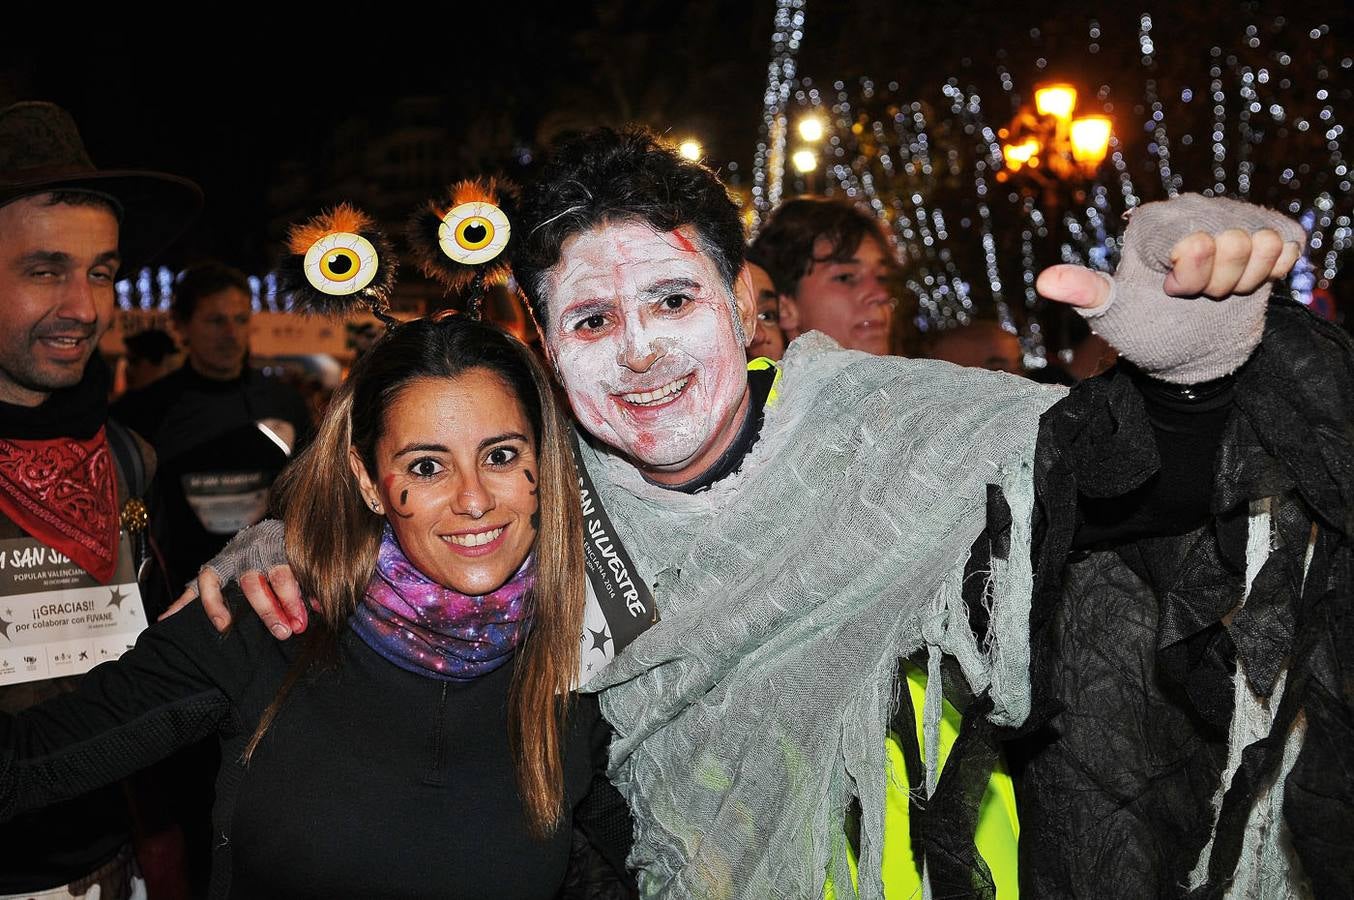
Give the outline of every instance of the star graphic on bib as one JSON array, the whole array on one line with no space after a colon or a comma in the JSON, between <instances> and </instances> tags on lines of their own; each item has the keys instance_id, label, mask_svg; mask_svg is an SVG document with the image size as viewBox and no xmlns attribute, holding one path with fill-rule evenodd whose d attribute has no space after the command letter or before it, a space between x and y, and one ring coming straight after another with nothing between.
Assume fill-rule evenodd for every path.
<instances>
[{"instance_id":1,"label":"star graphic on bib","mask_svg":"<svg viewBox=\"0 0 1354 900\"><path fill-rule=\"evenodd\" d=\"M110 588L110 599L107 607L117 606L121 610L121 604L126 598L122 591L118 588Z\"/></svg>"},{"instance_id":2,"label":"star graphic on bib","mask_svg":"<svg viewBox=\"0 0 1354 900\"><path fill-rule=\"evenodd\" d=\"M0 616L0 635L3 635L7 639L9 639L8 629L12 622ZM12 615L12 610L6 610L6 615Z\"/></svg>"},{"instance_id":3,"label":"star graphic on bib","mask_svg":"<svg viewBox=\"0 0 1354 900\"><path fill-rule=\"evenodd\" d=\"M605 654L605 644L612 639L604 626L601 631L588 629L592 636L593 645L590 649L595 650L600 650Z\"/></svg>"}]
</instances>

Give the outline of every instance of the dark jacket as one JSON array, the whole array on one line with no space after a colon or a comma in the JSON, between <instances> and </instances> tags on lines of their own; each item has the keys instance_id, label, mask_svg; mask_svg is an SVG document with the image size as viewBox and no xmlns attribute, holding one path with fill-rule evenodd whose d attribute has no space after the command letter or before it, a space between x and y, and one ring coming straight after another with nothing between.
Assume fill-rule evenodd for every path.
<instances>
[{"instance_id":1,"label":"dark jacket","mask_svg":"<svg viewBox=\"0 0 1354 900\"><path fill-rule=\"evenodd\" d=\"M187 364L139 391L129 393L113 404L110 415L141 435L154 446L160 465L152 499L155 539L166 564L173 595L195 576L200 566L216 554L236 531L261 519L267 510L269 488L278 473L309 440L313 430L308 410L299 394L288 384L248 368L236 379L225 381L205 378ZM258 423L269 420L282 421L292 433L291 451L286 453Z\"/></svg>"},{"instance_id":2,"label":"dark jacket","mask_svg":"<svg viewBox=\"0 0 1354 900\"><path fill-rule=\"evenodd\" d=\"M1020 747L1027 761L1020 787L1022 885L1026 896L1118 898L1221 897L1236 867L1248 813L1267 785L1283 773L1284 740L1295 726L1307 731L1283 784L1282 813L1299 866L1318 897L1347 897L1354 893L1354 780L1354 536L1354 358L1349 337L1288 300L1272 300L1262 344L1237 375L1209 480L1200 479L1206 505L1194 522L1187 516L1146 531L1104 529L1095 520L1116 507L1120 523L1131 520L1171 467L1161 423L1147 413L1139 385L1122 367L1083 384L1044 416L1036 475L1041 532L1033 620L1035 694L1050 722ZM1276 703L1270 735L1246 748L1219 815L1206 882L1191 894L1184 886L1214 828L1213 799L1227 761L1236 679L1243 670L1253 692ZM1244 604L1249 503L1273 498L1272 549Z\"/></svg>"}]
</instances>

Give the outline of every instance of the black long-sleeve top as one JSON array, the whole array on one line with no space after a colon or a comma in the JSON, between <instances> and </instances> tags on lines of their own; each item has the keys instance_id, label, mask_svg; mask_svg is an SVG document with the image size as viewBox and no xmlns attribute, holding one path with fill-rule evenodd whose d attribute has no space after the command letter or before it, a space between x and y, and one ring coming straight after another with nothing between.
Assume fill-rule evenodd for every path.
<instances>
[{"instance_id":1,"label":"black long-sleeve top","mask_svg":"<svg viewBox=\"0 0 1354 900\"><path fill-rule=\"evenodd\" d=\"M241 762L243 750L297 655L302 638L279 642L252 615L240 615L232 631L219 636L197 605L146 631L130 652L88 673L77 691L0 722L0 818L120 778L208 734L219 735L224 761L215 787L212 897L442 897L551 898L564 882L573 837L569 818L544 842L531 838L518 796L508 738L507 699L513 664L465 684L434 680L392 666L350 631L340 637L337 662L302 675L247 766ZM598 790L611 790L602 770L609 733L592 697L582 697L573 705L562 747L567 811L577 808L600 778Z\"/></svg>"}]
</instances>

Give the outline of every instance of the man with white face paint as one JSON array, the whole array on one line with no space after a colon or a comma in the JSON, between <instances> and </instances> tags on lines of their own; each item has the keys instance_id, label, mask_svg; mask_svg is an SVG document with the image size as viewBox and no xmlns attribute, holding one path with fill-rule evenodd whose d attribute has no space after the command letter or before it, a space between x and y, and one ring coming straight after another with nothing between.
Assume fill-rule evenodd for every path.
<instances>
[{"instance_id":1,"label":"man with white face paint","mask_svg":"<svg viewBox=\"0 0 1354 900\"><path fill-rule=\"evenodd\" d=\"M745 310L711 257L697 249L698 233L689 225L663 234L643 221L628 221L574 235L561 250L570 261L556 266L545 275L543 291L554 299L544 325L546 350L565 386L575 414L593 435L613 446L625 448L653 482L676 488L711 468L747 417L748 396L742 350L755 323L742 320Z\"/></svg>"},{"instance_id":2,"label":"man with white face paint","mask_svg":"<svg viewBox=\"0 0 1354 900\"><path fill-rule=\"evenodd\" d=\"M601 130L563 146L523 201L513 265L584 431L580 462L663 616L588 684L615 728L611 774L635 814L634 865L646 896L756 898L842 894L910 896L920 883L935 896L1014 897L1014 861L993 856L1012 847L1014 808L991 814L998 729L1034 728L1065 704L1026 767L1020 874L1027 896L1168 896L1186 883L1208 897L1250 877L1279 897L1306 872L1336 884L1344 871L1321 837L1351 822L1338 773L1351 767L1335 726L1348 711L1350 636L1350 527L1316 522L1351 522L1349 478L1302 455L1346 460L1351 449L1351 347L1290 303L1268 304L1269 283L1292 268L1304 236L1293 222L1246 204L1190 197L1138 210L1115 278L1061 266L1040 276L1040 293L1077 307L1131 362L1066 394L1002 374L843 350L816 332L795 339L777 370L743 374L742 357L755 313L737 211L713 175L642 133ZM306 614L283 566L269 572L286 611L281 616L253 574L242 580L255 608L280 634L302 625ZM1283 594L1312 537L1307 560L1317 591ZM254 570L282 560L276 548L245 540ZM1231 690L1249 735L1225 739ZM1272 528L1274 540L1245 542L1246 528ZM1245 576L1228 561L1238 533ZM1200 472L1220 459L1216 492ZM223 559L218 574L235 575L239 559ZM1264 787L1285 774L1290 794ZM1300 710L1308 740L1289 728Z\"/></svg>"}]
</instances>

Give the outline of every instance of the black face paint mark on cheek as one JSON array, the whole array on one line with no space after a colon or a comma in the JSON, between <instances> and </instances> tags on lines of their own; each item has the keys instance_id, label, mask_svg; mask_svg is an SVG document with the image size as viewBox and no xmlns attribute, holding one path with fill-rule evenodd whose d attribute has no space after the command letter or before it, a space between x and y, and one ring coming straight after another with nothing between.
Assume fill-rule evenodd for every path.
<instances>
[{"instance_id":1,"label":"black face paint mark on cheek","mask_svg":"<svg viewBox=\"0 0 1354 900\"><path fill-rule=\"evenodd\" d=\"M523 473L526 479L530 484L534 485L537 483L532 471L523 469ZM539 488L534 488L529 492L531 496L537 496Z\"/></svg>"},{"instance_id":2,"label":"black face paint mark on cheek","mask_svg":"<svg viewBox=\"0 0 1354 900\"><path fill-rule=\"evenodd\" d=\"M413 518L414 513L407 513L401 508L391 509L394 514L402 518ZM402 490L400 497L400 507L406 506L408 501L408 488Z\"/></svg>"},{"instance_id":3,"label":"black face paint mark on cheek","mask_svg":"<svg viewBox=\"0 0 1354 900\"><path fill-rule=\"evenodd\" d=\"M540 528L540 515L539 510L531 514L531 523L533 530L539 532Z\"/></svg>"},{"instance_id":4,"label":"black face paint mark on cheek","mask_svg":"<svg viewBox=\"0 0 1354 900\"><path fill-rule=\"evenodd\" d=\"M396 479L396 475L392 474L386 476L384 482L384 486L387 493L393 489L393 485ZM405 513L398 509L392 507L389 511L402 518L413 518L413 513ZM408 490L406 489L401 493L400 506L406 505L407 501Z\"/></svg>"}]
</instances>

